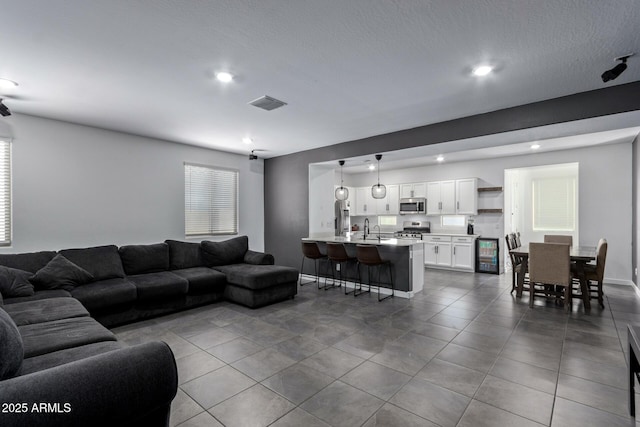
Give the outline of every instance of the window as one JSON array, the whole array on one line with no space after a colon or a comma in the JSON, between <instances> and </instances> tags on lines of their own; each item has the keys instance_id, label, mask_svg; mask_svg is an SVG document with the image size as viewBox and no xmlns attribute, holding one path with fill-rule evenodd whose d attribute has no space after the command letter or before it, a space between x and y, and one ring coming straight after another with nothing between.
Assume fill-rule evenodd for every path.
<instances>
[{"instance_id":1,"label":"window","mask_svg":"<svg viewBox=\"0 0 640 427\"><path fill-rule=\"evenodd\" d=\"M378 223L381 227L388 226L396 226L397 224L397 217L395 216L378 216Z\"/></svg>"},{"instance_id":2,"label":"window","mask_svg":"<svg viewBox=\"0 0 640 427\"><path fill-rule=\"evenodd\" d=\"M184 163L185 179L185 236L220 235L238 234L238 171Z\"/></svg>"},{"instance_id":3,"label":"window","mask_svg":"<svg viewBox=\"0 0 640 427\"><path fill-rule=\"evenodd\" d=\"M10 141L0 140L0 246L7 246L11 244L11 164Z\"/></svg>"},{"instance_id":4,"label":"window","mask_svg":"<svg viewBox=\"0 0 640 427\"><path fill-rule=\"evenodd\" d=\"M466 217L463 215L441 215L441 225L444 227L464 227L466 224Z\"/></svg>"},{"instance_id":5,"label":"window","mask_svg":"<svg viewBox=\"0 0 640 427\"><path fill-rule=\"evenodd\" d=\"M573 176L558 176L554 177L539 178L532 180L533 210L533 231L574 231L576 227L576 178Z\"/></svg>"}]
</instances>

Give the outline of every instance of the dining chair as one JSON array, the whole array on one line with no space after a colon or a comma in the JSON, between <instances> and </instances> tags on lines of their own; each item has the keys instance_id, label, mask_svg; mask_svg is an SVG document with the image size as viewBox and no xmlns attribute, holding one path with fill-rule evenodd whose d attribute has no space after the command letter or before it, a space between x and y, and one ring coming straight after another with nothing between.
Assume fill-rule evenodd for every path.
<instances>
[{"instance_id":1,"label":"dining chair","mask_svg":"<svg viewBox=\"0 0 640 427\"><path fill-rule=\"evenodd\" d=\"M357 296L362 293L370 292L372 286L377 287L378 289L378 302L382 301L388 298L393 298L395 293L392 271L392 263L388 260L384 260L381 258L377 247L373 245L362 245L358 244L356 247L356 255L358 263L358 275L360 275L360 265L363 265L367 267L368 287L367 291L354 292L354 296ZM389 280L386 284L390 284L391 288L391 294L381 298L380 295L380 285L384 284L380 279L380 269L384 266L388 267L387 268ZM371 270L372 266L377 271L377 281L373 281ZM360 290L362 287L362 280L359 278L358 282L360 282Z\"/></svg>"},{"instance_id":2,"label":"dining chair","mask_svg":"<svg viewBox=\"0 0 640 427\"><path fill-rule=\"evenodd\" d=\"M514 254L509 252L510 259L512 268L511 267L512 277L512 287L511 294L516 290L517 282L517 276L521 274L525 274L525 283L527 283L526 271L523 271L523 266L522 259ZM505 237L507 249L509 251L518 247L520 247L517 243L517 241L514 234L507 234Z\"/></svg>"},{"instance_id":3,"label":"dining chair","mask_svg":"<svg viewBox=\"0 0 640 427\"><path fill-rule=\"evenodd\" d=\"M568 244L569 246L573 246L572 236L570 235L545 235L544 238L544 242L547 243L557 243Z\"/></svg>"},{"instance_id":4,"label":"dining chair","mask_svg":"<svg viewBox=\"0 0 640 427\"><path fill-rule=\"evenodd\" d=\"M604 309L603 298L603 288L602 290L608 244L606 239L601 238L598 243L596 251L596 264L585 264L585 275L588 282L588 290L590 298L597 298L600 306Z\"/></svg>"},{"instance_id":5,"label":"dining chair","mask_svg":"<svg viewBox=\"0 0 640 427\"><path fill-rule=\"evenodd\" d=\"M561 292L554 292L551 286L547 286L546 295L555 295L558 299L562 294L564 298L565 312L571 309L572 290L571 292L572 278L570 264L570 246L567 244L555 243L529 243L529 261L530 299L529 304L532 308L534 304L535 284L548 285L552 285L564 288Z\"/></svg>"},{"instance_id":6,"label":"dining chair","mask_svg":"<svg viewBox=\"0 0 640 427\"><path fill-rule=\"evenodd\" d=\"M515 247L521 247L522 245L521 243L520 232L516 232L515 235L515 241L517 246Z\"/></svg>"}]
</instances>

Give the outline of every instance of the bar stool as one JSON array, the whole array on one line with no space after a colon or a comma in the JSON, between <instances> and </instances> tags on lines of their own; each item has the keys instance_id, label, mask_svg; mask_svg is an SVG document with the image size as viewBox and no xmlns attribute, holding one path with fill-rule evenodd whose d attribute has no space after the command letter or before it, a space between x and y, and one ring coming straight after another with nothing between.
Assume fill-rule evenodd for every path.
<instances>
[{"instance_id":1,"label":"bar stool","mask_svg":"<svg viewBox=\"0 0 640 427\"><path fill-rule=\"evenodd\" d=\"M318 290L320 287L318 272L318 261L320 260L327 259L327 256L321 253L317 242L303 241L302 244L302 250L303 256L302 260L301 273L302 274L304 270L304 262L306 258L308 258L314 261L315 271L315 281L311 280L303 283L301 276L300 280L300 285L301 287L308 284L314 283L318 283ZM326 278L325 280L325 287L326 285Z\"/></svg>"},{"instance_id":2,"label":"bar stool","mask_svg":"<svg viewBox=\"0 0 640 427\"><path fill-rule=\"evenodd\" d=\"M375 267L377 273L378 301L382 301L388 298L394 297L394 292L395 292L392 274L392 266L390 261L381 259L379 252L377 247L372 245L356 245L356 257L358 261L358 274L360 274L360 264L367 266L368 280L368 291L362 291L362 283L360 286L360 292L354 292L354 296L357 296L363 293L370 292L372 284L371 271L371 267ZM383 298L380 298L380 285L383 284L380 280L380 271L381 267L387 265L389 277L389 283L391 286L391 294ZM362 282L359 278L360 284Z\"/></svg>"},{"instance_id":3,"label":"bar stool","mask_svg":"<svg viewBox=\"0 0 640 427\"><path fill-rule=\"evenodd\" d=\"M336 286L335 283L335 270L334 265L339 265L339 283L337 287L341 287L343 280L343 263L345 267L350 262L355 262L356 258L348 255L345 246L341 243L327 242L327 256L331 264L333 282L332 286L327 287L325 280L325 290ZM345 296L355 291L355 286L353 291L347 293L346 280L345 278Z\"/></svg>"}]
</instances>

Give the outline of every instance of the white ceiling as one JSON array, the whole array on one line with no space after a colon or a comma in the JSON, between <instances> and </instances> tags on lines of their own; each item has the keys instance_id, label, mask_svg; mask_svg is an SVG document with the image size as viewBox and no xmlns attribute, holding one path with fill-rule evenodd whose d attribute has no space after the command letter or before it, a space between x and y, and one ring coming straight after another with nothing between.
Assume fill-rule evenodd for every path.
<instances>
[{"instance_id":1,"label":"white ceiling","mask_svg":"<svg viewBox=\"0 0 640 427\"><path fill-rule=\"evenodd\" d=\"M613 82L602 83L600 73L615 65L613 57L640 50L640 10L637 0L547 0L406 0L396 1L348 0L288 1L211 0L189 1L161 0L59 1L43 0L0 0L2 30L0 36L0 76L17 81L20 87L0 94L12 111L235 152L265 149L261 157L271 157L618 84L640 80L640 56L631 57L628 70ZM288 106L267 113L246 103L266 94L288 102ZM469 75L469 69L480 63L492 63L498 70L482 80ZM211 77L218 70L229 70L237 76L234 82L225 86ZM252 147L240 142L245 135L255 139Z\"/></svg>"}]
</instances>

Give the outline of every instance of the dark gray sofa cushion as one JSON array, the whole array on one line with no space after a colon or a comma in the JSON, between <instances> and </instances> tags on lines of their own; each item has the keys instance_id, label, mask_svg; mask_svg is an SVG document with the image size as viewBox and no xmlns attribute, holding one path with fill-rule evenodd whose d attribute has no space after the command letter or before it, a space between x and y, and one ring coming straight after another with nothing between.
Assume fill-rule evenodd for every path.
<instances>
[{"instance_id":1,"label":"dark gray sofa cushion","mask_svg":"<svg viewBox=\"0 0 640 427\"><path fill-rule=\"evenodd\" d=\"M209 241L201 241L202 255L206 265L210 267L220 266L239 263L243 263L245 254L248 250L248 236L240 236L228 240L219 242Z\"/></svg>"},{"instance_id":2,"label":"dark gray sofa cushion","mask_svg":"<svg viewBox=\"0 0 640 427\"><path fill-rule=\"evenodd\" d=\"M255 290L264 289L268 288L272 286L286 283L297 282L298 278L298 269L283 266L267 265L233 264L231 265L215 267L215 269L225 274L228 283Z\"/></svg>"},{"instance_id":3,"label":"dark gray sofa cushion","mask_svg":"<svg viewBox=\"0 0 640 427\"><path fill-rule=\"evenodd\" d=\"M120 247L119 252L126 275L132 275L157 272L169 270L169 246L165 243L157 243L159 244L139 245L129 245Z\"/></svg>"},{"instance_id":4,"label":"dark gray sofa cushion","mask_svg":"<svg viewBox=\"0 0 640 427\"><path fill-rule=\"evenodd\" d=\"M18 326L37 323L41 323L68 318L81 317L87 317L90 313L76 298L66 298L55 298L32 301L6 305L5 310L11 317Z\"/></svg>"},{"instance_id":5,"label":"dark gray sofa cushion","mask_svg":"<svg viewBox=\"0 0 640 427\"><path fill-rule=\"evenodd\" d=\"M89 272L70 261L62 255L58 254L45 266L34 274L30 280L35 286L41 289L63 289L69 291L78 286L94 280L93 276Z\"/></svg>"},{"instance_id":6,"label":"dark gray sofa cushion","mask_svg":"<svg viewBox=\"0 0 640 427\"><path fill-rule=\"evenodd\" d=\"M174 270L205 266L202 255L202 251L200 243L185 242L173 240L166 240L165 243L167 243L169 247L170 259L170 269Z\"/></svg>"},{"instance_id":7,"label":"dark gray sofa cushion","mask_svg":"<svg viewBox=\"0 0 640 427\"><path fill-rule=\"evenodd\" d=\"M136 286L127 279L114 278L95 282L78 287L71 291L71 295L78 300L90 311L102 310L111 307L130 304L136 301L137 295Z\"/></svg>"},{"instance_id":8,"label":"dark gray sofa cushion","mask_svg":"<svg viewBox=\"0 0 640 427\"><path fill-rule=\"evenodd\" d=\"M0 307L0 380L2 380L14 377L19 371L22 365L24 356L24 351L22 338L16 325L8 314Z\"/></svg>"},{"instance_id":9,"label":"dark gray sofa cushion","mask_svg":"<svg viewBox=\"0 0 640 427\"><path fill-rule=\"evenodd\" d=\"M175 296L186 295L188 291L188 282L186 279L176 275L171 272L160 272L158 273L149 273L140 275L128 276L128 279L136 286L138 300L142 301L155 299L170 298Z\"/></svg>"},{"instance_id":10,"label":"dark gray sofa cushion","mask_svg":"<svg viewBox=\"0 0 640 427\"><path fill-rule=\"evenodd\" d=\"M8 298L4 299L4 304L7 305L29 301L34 301L46 299L51 298L56 298L71 297L71 293L67 291L62 289L48 290L37 290L36 288L34 295L26 297Z\"/></svg>"},{"instance_id":11,"label":"dark gray sofa cushion","mask_svg":"<svg viewBox=\"0 0 640 427\"><path fill-rule=\"evenodd\" d=\"M213 292L218 292L224 289L224 287L227 283L225 274L207 267L195 267L178 270L173 270L172 273L187 280L189 284L188 293L191 295Z\"/></svg>"},{"instance_id":12,"label":"dark gray sofa cushion","mask_svg":"<svg viewBox=\"0 0 640 427\"><path fill-rule=\"evenodd\" d=\"M32 296L34 293L34 286L29 282L29 278L34 274L23 270L2 266L0 266L0 293L4 297L17 297Z\"/></svg>"},{"instance_id":13,"label":"dark gray sofa cushion","mask_svg":"<svg viewBox=\"0 0 640 427\"><path fill-rule=\"evenodd\" d=\"M27 271L33 273L34 273L43 267L56 255L56 251L40 251L40 252L16 254L0 254L0 265Z\"/></svg>"},{"instance_id":14,"label":"dark gray sofa cushion","mask_svg":"<svg viewBox=\"0 0 640 427\"><path fill-rule=\"evenodd\" d=\"M261 265L273 265L275 262L273 255L255 251L249 250L244 255L243 262L248 264Z\"/></svg>"},{"instance_id":15,"label":"dark gray sofa cushion","mask_svg":"<svg viewBox=\"0 0 640 427\"><path fill-rule=\"evenodd\" d=\"M95 281L104 280L114 278L124 278L125 276L121 260L119 255L117 246L112 245L78 249L66 249L59 252L69 260L81 267L93 275Z\"/></svg>"},{"instance_id":16,"label":"dark gray sofa cushion","mask_svg":"<svg viewBox=\"0 0 640 427\"><path fill-rule=\"evenodd\" d=\"M104 341L102 342L94 343L47 353L42 355L28 358L24 360L19 375L25 375L34 372L40 371L54 367L108 352L121 349L127 346L119 341Z\"/></svg>"},{"instance_id":17,"label":"dark gray sofa cushion","mask_svg":"<svg viewBox=\"0 0 640 427\"><path fill-rule=\"evenodd\" d=\"M23 341L25 358L32 357L60 350L103 341L116 341L116 336L92 318L88 317L78 317L80 318L64 319L49 322L18 326Z\"/></svg>"}]
</instances>

